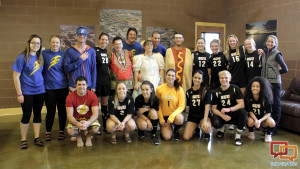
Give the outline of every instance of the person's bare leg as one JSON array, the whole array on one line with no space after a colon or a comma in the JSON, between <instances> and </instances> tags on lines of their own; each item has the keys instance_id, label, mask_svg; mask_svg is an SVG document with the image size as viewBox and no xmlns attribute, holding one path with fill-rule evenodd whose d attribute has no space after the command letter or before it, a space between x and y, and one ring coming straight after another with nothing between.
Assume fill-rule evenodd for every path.
<instances>
[{"instance_id":1,"label":"person's bare leg","mask_svg":"<svg viewBox=\"0 0 300 169\"><path fill-rule=\"evenodd\" d=\"M34 133L35 138L38 138L40 134L40 131L41 123L33 123L33 127Z\"/></svg>"},{"instance_id":2,"label":"person's bare leg","mask_svg":"<svg viewBox=\"0 0 300 169\"><path fill-rule=\"evenodd\" d=\"M27 140L27 135L29 124L26 124L20 123L21 138L21 141L23 141Z\"/></svg>"}]
</instances>

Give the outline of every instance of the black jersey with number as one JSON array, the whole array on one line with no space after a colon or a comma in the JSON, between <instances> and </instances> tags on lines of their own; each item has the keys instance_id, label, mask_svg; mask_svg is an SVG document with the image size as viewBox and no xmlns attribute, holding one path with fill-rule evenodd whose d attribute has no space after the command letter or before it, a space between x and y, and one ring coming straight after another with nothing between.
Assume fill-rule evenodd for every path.
<instances>
[{"instance_id":1,"label":"black jersey with number","mask_svg":"<svg viewBox=\"0 0 300 169\"><path fill-rule=\"evenodd\" d=\"M205 110L205 105L211 103L211 93L210 89L207 88L205 95L205 97L200 100L200 89L195 91L193 88L191 88L187 90L186 95L186 102L187 100L186 106L189 106L189 116L191 116L197 118L203 117Z\"/></svg>"},{"instance_id":2,"label":"black jersey with number","mask_svg":"<svg viewBox=\"0 0 300 169\"><path fill-rule=\"evenodd\" d=\"M257 100L255 100L252 96L251 99L246 99L245 102L245 107L247 112L253 112L257 118L257 119L261 119L266 113L270 113L272 112L272 108L271 104L264 101L263 100L261 97Z\"/></svg>"},{"instance_id":3,"label":"black jersey with number","mask_svg":"<svg viewBox=\"0 0 300 169\"><path fill-rule=\"evenodd\" d=\"M206 52L204 53L202 53L198 51L194 51L193 53L192 51L192 55L194 59L193 68L193 72L200 69L204 74L203 80L204 84L209 85L209 77L208 72L207 68L208 70L208 65L210 54Z\"/></svg>"},{"instance_id":4,"label":"black jersey with number","mask_svg":"<svg viewBox=\"0 0 300 169\"><path fill-rule=\"evenodd\" d=\"M235 48L234 50L230 50L229 55L229 61L228 59L229 65L229 69L228 69L231 74L232 78L231 82L229 83L239 85L243 84L246 85L247 83L246 73L245 60L245 55L242 55L236 52ZM243 52L243 48L241 48L240 52ZM243 85L242 87L244 87Z\"/></svg>"},{"instance_id":5,"label":"black jersey with number","mask_svg":"<svg viewBox=\"0 0 300 169\"><path fill-rule=\"evenodd\" d=\"M118 108L114 108L115 103L114 102L114 96L112 96L109 98L108 105L108 110L109 114L114 115L121 121L128 115L126 114L134 114L134 100L131 96L127 95L123 102L120 102L119 100L119 106L116 107Z\"/></svg>"},{"instance_id":6,"label":"black jersey with number","mask_svg":"<svg viewBox=\"0 0 300 169\"><path fill-rule=\"evenodd\" d=\"M220 110L223 108L227 108L232 107L236 105L237 105L237 99L243 99L243 96L241 91L239 87L235 85L231 84L227 90L223 91L222 91L221 87L217 88L213 93L212 105L217 105L217 109Z\"/></svg>"},{"instance_id":7,"label":"black jersey with number","mask_svg":"<svg viewBox=\"0 0 300 169\"><path fill-rule=\"evenodd\" d=\"M257 50L256 50L252 53L247 53L246 51L246 58L247 76L248 82L253 78L256 76L261 76L261 71L262 67L261 60L261 55L259 55Z\"/></svg>"},{"instance_id":8,"label":"black jersey with number","mask_svg":"<svg viewBox=\"0 0 300 169\"><path fill-rule=\"evenodd\" d=\"M156 110L157 112L159 109L159 100L156 95L152 105L151 104L150 100L148 103L145 103L144 98L142 94L140 94L140 95L136 97L135 104L135 109L137 112L139 108L152 108Z\"/></svg>"},{"instance_id":9,"label":"black jersey with number","mask_svg":"<svg viewBox=\"0 0 300 169\"><path fill-rule=\"evenodd\" d=\"M107 51L106 49L102 49L98 47L95 47L96 55L97 74L97 85L104 84L110 84L110 82L108 70L108 56Z\"/></svg>"},{"instance_id":10,"label":"black jersey with number","mask_svg":"<svg viewBox=\"0 0 300 169\"><path fill-rule=\"evenodd\" d=\"M208 67L211 68L211 82L210 84L212 88L210 89L214 89L220 86L219 78L218 73L223 70L227 70L227 67L228 63L226 58L222 51L217 54L211 54L210 59L209 57L209 62Z\"/></svg>"}]
</instances>

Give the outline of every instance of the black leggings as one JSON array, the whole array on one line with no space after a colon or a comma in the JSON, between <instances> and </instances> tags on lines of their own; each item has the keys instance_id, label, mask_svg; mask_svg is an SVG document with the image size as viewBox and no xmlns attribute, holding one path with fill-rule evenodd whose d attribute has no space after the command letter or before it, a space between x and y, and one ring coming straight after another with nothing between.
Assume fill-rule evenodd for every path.
<instances>
[{"instance_id":1,"label":"black leggings","mask_svg":"<svg viewBox=\"0 0 300 169\"><path fill-rule=\"evenodd\" d=\"M281 114L280 96L281 90L281 84L272 83L273 99L272 111L271 115L274 120L276 124L275 130L277 130L278 127L280 122Z\"/></svg>"},{"instance_id":2,"label":"black leggings","mask_svg":"<svg viewBox=\"0 0 300 169\"><path fill-rule=\"evenodd\" d=\"M213 127L217 129L221 128L224 124L233 124L237 125L237 128L241 130L242 130L246 123L247 115L246 111L243 109L236 110L238 111L228 113L227 115L228 115L232 118L228 121L226 121L219 116L217 115L213 115L212 119L212 123Z\"/></svg>"},{"instance_id":3,"label":"black leggings","mask_svg":"<svg viewBox=\"0 0 300 169\"><path fill-rule=\"evenodd\" d=\"M51 132L54 120L55 119L56 107L57 106L58 113L59 119L59 130L63 132L66 124L66 108L65 106L66 98L68 94L68 88L62 88L64 89L47 90L46 88L45 101L47 110L46 121L46 130L47 132Z\"/></svg>"},{"instance_id":4,"label":"black leggings","mask_svg":"<svg viewBox=\"0 0 300 169\"><path fill-rule=\"evenodd\" d=\"M23 95L24 97L24 101L21 105L23 113L22 120L21 118L21 123L26 124L28 124L29 123L32 111L33 110L34 117L33 118L33 123L41 123L41 111L44 101L44 92L43 94L29 95Z\"/></svg>"}]
</instances>

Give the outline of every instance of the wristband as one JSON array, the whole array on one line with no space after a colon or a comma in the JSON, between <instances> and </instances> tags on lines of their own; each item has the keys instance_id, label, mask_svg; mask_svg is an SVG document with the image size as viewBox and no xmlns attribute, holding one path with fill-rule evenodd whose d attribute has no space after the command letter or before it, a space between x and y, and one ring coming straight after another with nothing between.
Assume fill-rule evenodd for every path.
<instances>
[{"instance_id":1,"label":"wristband","mask_svg":"<svg viewBox=\"0 0 300 169\"><path fill-rule=\"evenodd\" d=\"M23 96L23 94L19 94L21 95L18 95L18 97L21 96Z\"/></svg>"},{"instance_id":2,"label":"wristband","mask_svg":"<svg viewBox=\"0 0 300 169\"><path fill-rule=\"evenodd\" d=\"M121 122L125 124L125 122L123 121Z\"/></svg>"},{"instance_id":3,"label":"wristband","mask_svg":"<svg viewBox=\"0 0 300 169\"><path fill-rule=\"evenodd\" d=\"M231 106L229 109L231 113L232 111Z\"/></svg>"},{"instance_id":4,"label":"wristband","mask_svg":"<svg viewBox=\"0 0 300 169\"><path fill-rule=\"evenodd\" d=\"M147 122L149 119L144 120Z\"/></svg>"},{"instance_id":5,"label":"wristband","mask_svg":"<svg viewBox=\"0 0 300 169\"><path fill-rule=\"evenodd\" d=\"M77 120L74 125L77 126L77 122L78 124Z\"/></svg>"}]
</instances>

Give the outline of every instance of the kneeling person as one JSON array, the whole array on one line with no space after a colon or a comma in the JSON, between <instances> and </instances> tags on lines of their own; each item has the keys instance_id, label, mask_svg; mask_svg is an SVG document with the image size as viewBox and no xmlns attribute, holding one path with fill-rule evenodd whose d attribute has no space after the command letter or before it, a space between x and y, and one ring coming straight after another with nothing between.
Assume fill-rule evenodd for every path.
<instances>
[{"instance_id":1,"label":"kneeling person","mask_svg":"<svg viewBox=\"0 0 300 169\"><path fill-rule=\"evenodd\" d=\"M84 143L83 143L81 135L81 130L86 137L86 141L85 146L92 146L92 142L91 140L93 135L99 131L100 125L98 121L98 103L97 96L92 92L86 89L88 85L87 83L87 79L81 76L76 79L76 90L70 94L68 96L66 100L67 117L68 121L67 130L68 134L77 138L77 147L83 147Z\"/></svg>"},{"instance_id":2,"label":"kneeling person","mask_svg":"<svg viewBox=\"0 0 300 169\"><path fill-rule=\"evenodd\" d=\"M136 98L135 103L135 109L137 113L138 117L137 116L136 121L138 128L138 136L141 138L145 137L144 136L144 132L147 128L151 130L152 136L152 140L153 144L157 145L160 144L160 143L156 134L157 130L158 120L158 116L157 112L159 109L159 101L156 95L155 94L154 87L152 83L148 81L144 81L141 86L141 88L142 94L141 94Z\"/></svg>"},{"instance_id":3,"label":"kneeling person","mask_svg":"<svg viewBox=\"0 0 300 169\"><path fill-rule=\"evenodd\" d=\"M241 135L246 122L246 112L244 109L244 102L242 93L240 89L236 85L230 84L231 78L231 74L226 70L219 72L219 78L221 86L214 91L213 96L212 104L211 108L214 115L212 119L213 126L218 129L217 136L219 138L224 136L225 124L233 124L237 125L237 128L235 138L235 145L239 146L242 145Z\"/></svg>"}]
</instances>

